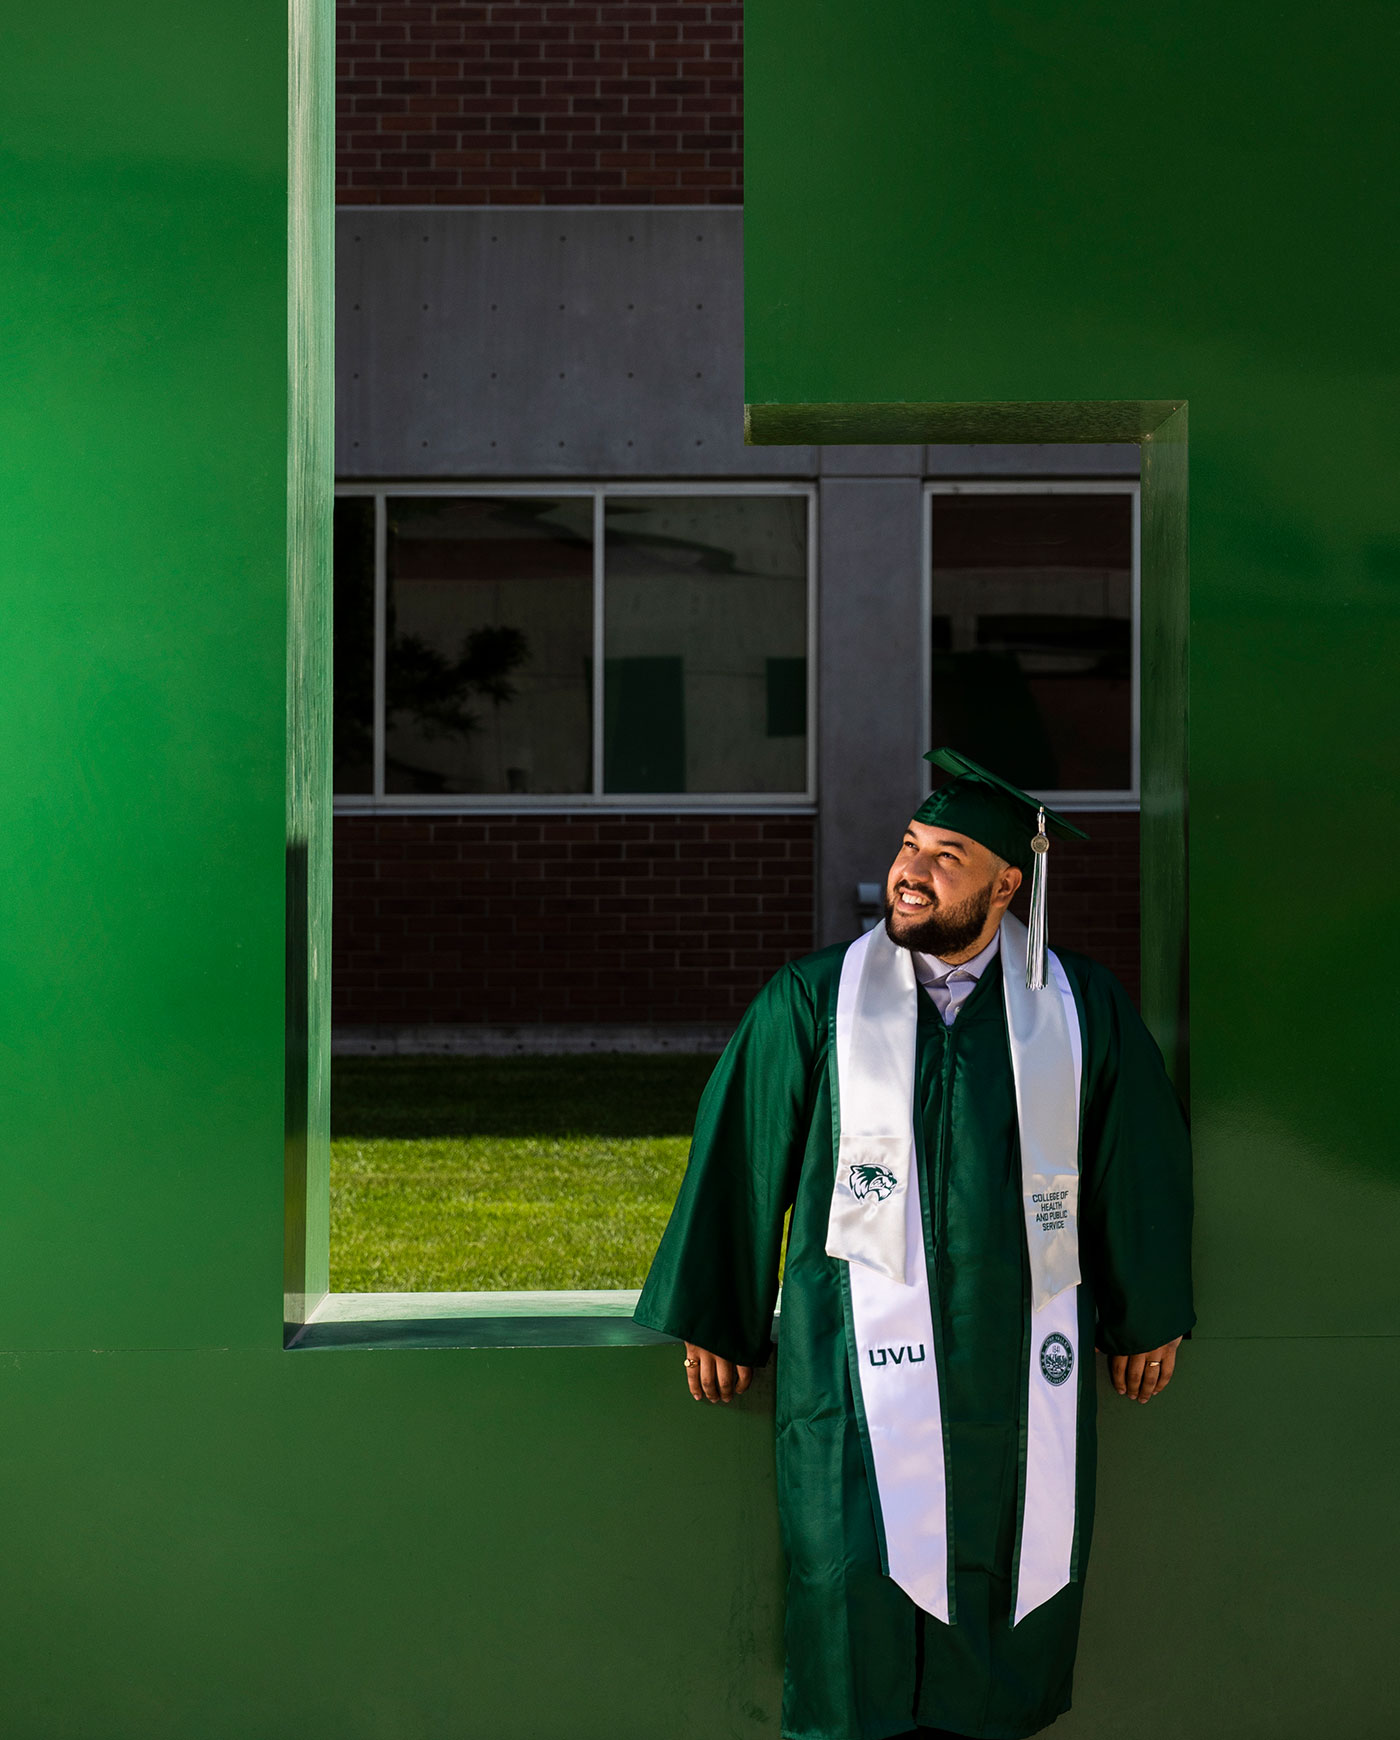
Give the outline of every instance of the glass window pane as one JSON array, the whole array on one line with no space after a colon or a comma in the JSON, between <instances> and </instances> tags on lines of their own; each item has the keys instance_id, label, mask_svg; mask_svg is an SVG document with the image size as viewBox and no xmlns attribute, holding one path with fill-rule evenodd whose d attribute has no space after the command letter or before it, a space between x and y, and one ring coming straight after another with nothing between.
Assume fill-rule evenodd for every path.
<instances>
[{"instance_id":1,"label":"glass window pane","mask_svg":"<svg viewBox=\"0 0 1400 1740\"><path fill-rule=\"evenodd\" d=\"M374 537L375 503L372 497L337 497L334 507L333 567L333 791L338 794L367 794L373 791L374 617Z\"/></svg>"},{"instance_id":2,"label":"glass window pane","mask_svg":"<svg viewBox=\"0 0 1400 1740\"><path fill-rule=\"evenodd\" d=\"M932 500L932 742L951 745L1031 791L1125 791L1132 788L1132 497L1128 494L934 494Z\"/></svg>"},{"instance_id":3,"label":"glass window pane","mask_svg":"<svg viewBox=\"0 0 1400 1740\"><path fill-rule=\"evenodd\" d=\"M590 498L423 497L388 500L385 787L389 793L570 794L591 791L592 502Z\"/></svg>"},{"instance_id":4,"label":"glass window pane","mask_svg":"<svg viewBox=\"0 0 1400 1740\"><path fill-rule=\"evenodd\" d=\"M611 497L606 506L604 781L607 792L799 793L806 788L807 597L806 498L801 496Z\"/></svg>"}]
</instances>

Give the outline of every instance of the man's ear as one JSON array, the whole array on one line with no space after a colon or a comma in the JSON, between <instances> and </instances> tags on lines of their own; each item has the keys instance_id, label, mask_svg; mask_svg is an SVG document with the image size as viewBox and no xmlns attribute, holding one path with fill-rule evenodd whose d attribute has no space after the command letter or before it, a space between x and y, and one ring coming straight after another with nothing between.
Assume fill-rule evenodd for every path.
<instances>
[{"instance_id":1,"label":"man's ear","mask_svg":"<svg viewBox=\"0 0 1400 1740\"><path fill-rule=\"evenodd\" d=\"M999 880L998 897L1004 897L1008 907L1023 882L1023 873L1016 865L1006 865Z\"/></svg>"}]
</instances>

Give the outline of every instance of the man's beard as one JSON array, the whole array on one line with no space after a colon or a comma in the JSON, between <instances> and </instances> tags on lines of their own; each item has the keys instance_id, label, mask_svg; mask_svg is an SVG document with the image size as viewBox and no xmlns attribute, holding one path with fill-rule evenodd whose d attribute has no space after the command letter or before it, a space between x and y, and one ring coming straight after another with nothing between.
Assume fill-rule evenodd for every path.
<instances>
[{"instance_id":1,"label":"man's beard","mask_svg":"<svg viewBox=\"0 0 1400 1740\"><path fill-rule=\"evenodd\" d=\"M916 921L905 920L903 931L897 934L894 927L894 901L887 896L885 908L885 927L890 939L900 947L945 958L964 951L977 941L986 925L992 896L991 880L957 907L930 906L925 917ZM916 891L930 899L936 899L929 891L921 888Z\"/></svg>"}]
</instances>

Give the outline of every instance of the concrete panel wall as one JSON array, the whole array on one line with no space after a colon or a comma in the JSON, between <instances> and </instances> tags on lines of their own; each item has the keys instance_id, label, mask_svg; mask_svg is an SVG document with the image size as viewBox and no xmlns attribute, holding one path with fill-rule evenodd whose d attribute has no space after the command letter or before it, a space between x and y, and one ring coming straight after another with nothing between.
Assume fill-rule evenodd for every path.
<instances>
[{"instance_id":1,"label":"concrete panel wall","mask_svg":"<svg viewBox=\"0 0 1400 1740\"><path fill-rule=\"evenodd\" d=\"M1019 478L1138 477L1140 472L1140 450L1136 444L1083 442L1027 444L934 444L924 448L926 475L932 478ZM860 452L857 448L839 451Z\"/></svg>"},{"instance_id":2,"label":"concrete panel wall","mask_svg":"<svg viewBox=\"0 0 1400 1740\"><path fill-rule=\"evenodd\" d=\"M922 663L911 651L921 642L920 485L917 477L877 479L829 479L822 488L822 564L820 573L819 722L820 810L818 824L818 944L854 935L855 883L881 877L893 854L892 838L916 806L920 795L919 757L923 749Z\"/></svg>"},{"instance_id":3,"label":"concrete panel wall","mask_svg":"<svg viewBox=\"0 0 1400 1740\"><path fill-rule=\"evenodd\" d=\"M338 244L340 475L445 477L784 476L812 474L813 450L753 451L743 445L741 214L735 211L535 210L358 210L340 214Z\"/></svg>"}]
</instances>

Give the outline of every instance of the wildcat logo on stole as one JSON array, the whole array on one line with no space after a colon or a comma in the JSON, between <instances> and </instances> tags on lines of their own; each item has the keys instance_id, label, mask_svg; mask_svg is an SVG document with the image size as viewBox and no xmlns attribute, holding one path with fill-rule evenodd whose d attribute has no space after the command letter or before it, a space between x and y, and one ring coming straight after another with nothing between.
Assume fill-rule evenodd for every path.
<instances>
[{"instance_id":1,"label":"wildcat logo on stole","mask_svg":"<svg viewBox=\"0 0 1400 1740\"><path fill-rule=\"evenodd\" d=\"M877 1164L857 1164L850 1168L849 1179L850 1189L857 1200L865 1200L867 1196L872 1194L879 1200L883 1201L892 1195L897 1186L897 1178L888 1168Z\"/></svg>"}]
</instances>

